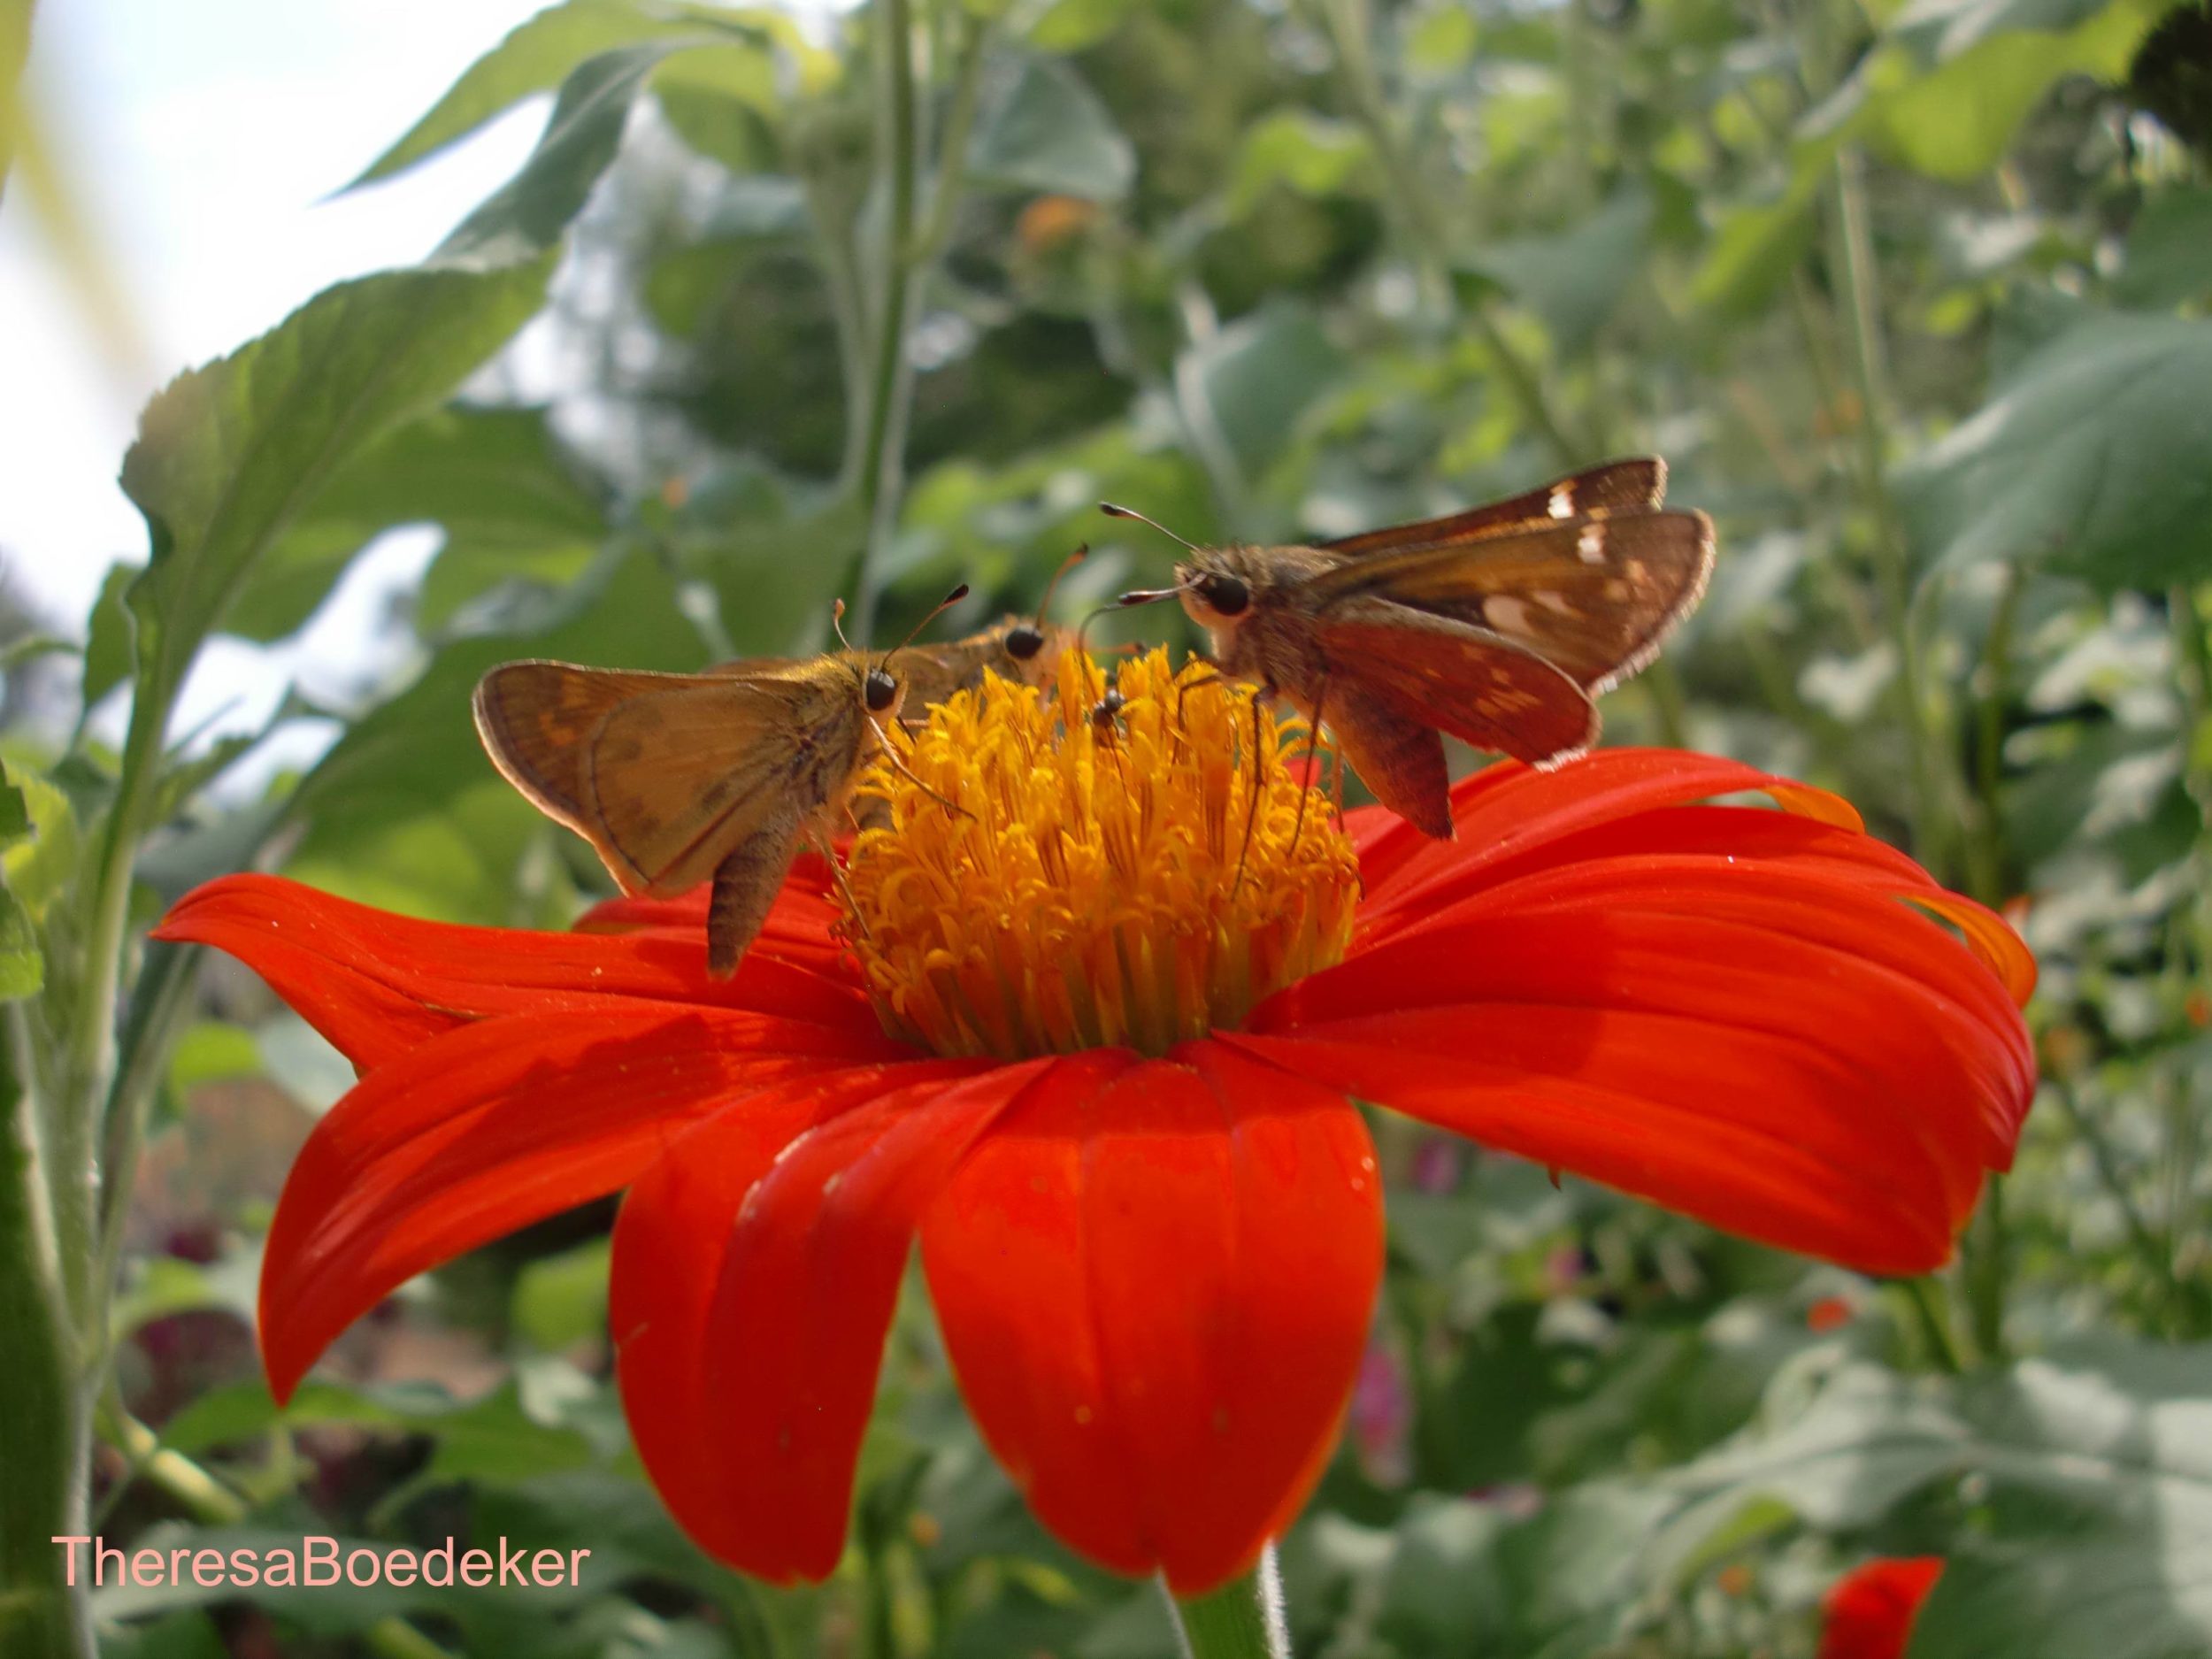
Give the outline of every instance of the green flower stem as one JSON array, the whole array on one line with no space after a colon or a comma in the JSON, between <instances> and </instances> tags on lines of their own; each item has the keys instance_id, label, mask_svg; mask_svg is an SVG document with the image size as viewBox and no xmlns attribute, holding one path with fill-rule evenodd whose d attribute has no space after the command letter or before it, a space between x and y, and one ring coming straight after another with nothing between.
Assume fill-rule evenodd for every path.
<instances>
[{"instance_id":1,"label":"green flower stem","mask_svg":"<svg viewBox=\"0 0 2212 1659\"><path fill-rule=\"evenodd\" d=\"M1878 278L1866 204L1863 159L1854 147L1845 146L1834 161L1830 216L1828 263L1840 303L1852 373L1860 405L1855 428L1858 483L1863 504L1874 523L1876 577L1887 636L1897 658L1897 699L1915 781L1915 854L1942 879L1950 841L1944 809L1954 793L1937 772L1932 729L1912 624L1911 586L1906 542L1887 486L1888 375L1879 315Z\"/></svg>"},{"instance_id":2,"label":"green flower stem","mask_svg":"<svg viewBox=\"0 0 2212 1659\"><path fill-rule=\"evenodd\" d=\"M64 1297L42 1140L28 1091L19 1086L27 1068L25 1022L18 1005L4 1026L7 1064L0 1072L0 1329L8 1333L8 1350L0 1369L0 1651L13 1659L87 1659L94 1652L85 1600L65 1586L64 1551L51 1539L87 1534L85 1477L89 1429L77 1379L74 1322Z\"/></svg>"},{"instance_id":3,"label":"green flower stem","mask_svg":"<svg viewBox=\"0 0 2212 1659\"><path fill-rule=\"evenodd\" d=\"M1290 1650L1284 1622L1279 1574L1271 1544L1252 1571L1205 1595L1182 1600L1168 1595L1169 1607L1180 1635L1185 1659L1289 1659Z\"/></svg>"},{"instance_id":4,"label":"green flower stem","mask_svg":"<svg viewBox=\"0 0 2212 1659\"><path fill-rule=\"evenodd\" d=\"M878 149L878 169L886 187L889 218L879 251L879 309L872 335L873 365L856 481L867 537L854 604L853 636L865 643L871 634L880 593L883 568L902 492L906 414L912 383L906 342L909 312L917 286L916 272L906 258L915 242L917 173L919 146L910 0L878 0L887 96Z\"/></svg>"}]
</instances>

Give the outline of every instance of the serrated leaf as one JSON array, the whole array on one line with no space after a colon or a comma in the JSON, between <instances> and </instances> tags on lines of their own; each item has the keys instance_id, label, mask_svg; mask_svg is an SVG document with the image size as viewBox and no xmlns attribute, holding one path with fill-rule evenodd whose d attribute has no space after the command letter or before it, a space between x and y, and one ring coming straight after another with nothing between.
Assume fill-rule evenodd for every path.
<instances>
[{"instance_id":1,"label":"serrated leaf","mask_svg":"<svg viewBox=\"0 0 2212 1659\"><path fill-rule=\"evenodd\" d=\"M1987 558L2026 562L2078 574L2105 588L2164 586L2212 572L2212 321L2129 315L2094 318L2025 357L1999 385L1983 409L1897 473L1898 495L1924 556L1954 566Z\"/></svg>"},{"instance_id":2,"label":"serrated leaf","mask_svg":"<svg viewBox=\"0 0 2212 1659\"><path fill-rule=\"evenodd\" d=\"M701 27L698 19L680 11L629 0L566 0L531 17L472 64L431 110L347 187L350 189L403 172L469 134L525 98L558 88L581 65L594 57L655 39L695 35Z\"/></svg>"},{"instance_id":3,"label":"serrated leaf","mask_svg":"<svg viewBox=\"0 0 2212 1659\"><path fill-rule=\"evenodd\" d=\"M277 327L226 357L180 376L149 403L123 468L123 486L148 521L154 557L129 590L142 685L166 697L203 638L216 626L263 554L342 465L382 431L444 395L518 328L541 302L549 258L480 273L433 269L388 272L326 288Z\"/></svg>"},{"instance_id":4,"label":"serrated leaf","mask_svg":"<svg viewBox=\"0 0 2212 1659\"><path fill-rule=\"evenodd\" d=\"M969 157L970 177L979 185L1025 189L1100 200L1115 200L1126 194L1135 179L1136 153L1095 94L1072 69L1057 59L1031 57L1002 66L986 98Z\"/></svg>"},{"instance_id":5,"label":"serrated leaf","mask_svg":"<svg viewBox=\"0 0 2212 1659\"><path fill-rule=\"evenodd\" d=\"M635 96L664 58L687 42L682 36L668 42L627 47L590 58L567 75L535 148L517 175L478 206L441 244L435 261L464 268L492 268L533 257L558 241L613 159Z\"/></svg>"}]
</instances>

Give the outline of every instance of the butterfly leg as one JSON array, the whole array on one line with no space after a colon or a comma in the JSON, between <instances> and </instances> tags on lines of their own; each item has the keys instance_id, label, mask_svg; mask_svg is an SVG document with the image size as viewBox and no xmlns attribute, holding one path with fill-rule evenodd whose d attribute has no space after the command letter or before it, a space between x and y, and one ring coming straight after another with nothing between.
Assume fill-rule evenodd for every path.
<instances>
[{"instance_id":1,"label":"butterfly leg","mask_svg":"<svg viewBox=\"0 0 2212 1659\"><path fill-rule=\"evenodd\" d=\"M1302 831L1309 797L1312 792L1314 777L1319 764L1318 745L1322 718L1327 692L1327 678L1325 674L1320 677L1316 689L1313 711L1310 723L1309 740L1306 746L1310 776L1305 786L1300 789L1296 813L1289 851L1294 855Z\"/></svg>"},{"instance_id":2,"label":"butterfly leg","mask_svg":"<svg viewBox=\"0 0 2212 1659\"><path fill-rule=\"evenodd\" d=\"M1229 897L1233 904L1240 889L1265 780L1260 760L1262 696L1272 695L1273 687L1270 687L1250 700L1252 720L1251 733L1246 757L1248 794L1248 807L1237 866Z\"/></svg>"},{"instance_id":3,"label":"butterfly leg","mask_svg":"<svg viewBox=\"0 0 2212 1659\"><path fill-rule=\"evenodd\" d=\"M864 935L874 943L872 933L851 892L844 867L837 858L830 839L820 826L817 825L810 832L809 838L816 852L826 866L844 903L848 914L855 919Z\"/></svg>"},{"instance_id":4,"label":"butterfly leg","mask_svg":"<svg viewBox=\"0 0 2212 1659\"><path fill-rule=\"evenodd\" d=\"M924 793L954 813L972 818L976 815L918 778L892 745L883 728L870 716L870 725L874 730L885 757L892 767Z\"/></svg>"}]
</instances>

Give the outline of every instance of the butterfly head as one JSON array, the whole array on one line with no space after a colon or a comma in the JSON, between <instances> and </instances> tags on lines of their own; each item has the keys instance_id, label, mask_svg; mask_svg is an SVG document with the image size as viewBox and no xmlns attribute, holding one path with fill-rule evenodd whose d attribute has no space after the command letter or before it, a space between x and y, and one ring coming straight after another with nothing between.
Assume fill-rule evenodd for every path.
<instances>
[{"instance_id":1,"label":"butterfly head","mask_svg":"<svg viewBox=\"0 0 2212 1659\"><path fill-rule=\"evenodd\" d=\"M886 666L879 665L865 673L863 687L864 702L872 715L895 714L902 699L903 683L890 672Z\"/></svg>"},{"instance_id":2,"label":"butterfly head","mask_svg":"<svg viewBox=\"0 0 2212 1659\"><path fill-rule=\"evenodd\" d=\"M1193 558L1177 565L1177 592L1182 606L1192 620L1218 636L1224 630L1233 630L1252 609L1256 572L1251 569L1246 549L1201 549Z\"/></svg>"},{"instance_id":3,"label":"butterfly head","mask_svg":"<svg viewBox=\"0 0 2212 1659\"><path fill-rule=\"evenodd\" d=\"M1036 687L1044 686L1052 678L1059 656L1068 644L1066 631L1054 624L1033 620L1022 620L1003 626L998 641L1000 660L992 664L1002 678Z\"/></svg>"}]
</instances>

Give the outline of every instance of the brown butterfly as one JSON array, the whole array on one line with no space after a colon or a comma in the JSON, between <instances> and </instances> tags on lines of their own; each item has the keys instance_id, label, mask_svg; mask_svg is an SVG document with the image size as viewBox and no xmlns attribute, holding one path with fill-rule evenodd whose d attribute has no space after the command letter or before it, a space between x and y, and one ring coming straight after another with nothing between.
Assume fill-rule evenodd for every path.
<instances>
[{"instance_id":1,"label":"brown butterfly","mask_svg":"<svg viewBox=\"0 0 2212 1659\"><path fill-rule=\"evenodd\" d=\"M824 848L864 764L884 743L884 721L895 719L910 692L902 649L878 657L849 650L799 660L765 659L694 675L616 671L547 661L521 661L494 667L477 686L472 705L479 733L495 765L540 810L588 840L625 894L672 896L711 879L707 934L710 974L728 978L759 930L800 843L810 838Z\"/></svg>"},{"instance_id":2,"label":"brown butterfly","mask_svg":"<svg viewBox=\"0 0 2212 1659\"><path fill-rule=\"evenodd\" d=\"M1188 548L1173 588L1122 595L1123 604L1174 597L1209 634L1220 671L1257 682L1328 731L1378 799L1432 837L1452 835L1442 733L1543 767L1559 764L1588 750L1600 733L1594 697L1640 670L1702 595L1713 561L1713 528L1704 513L1663 510L1665 463L1647 457L1608 463L1507 499L1456 513L1310 546Z\"/></svg>"}]
</instances>

